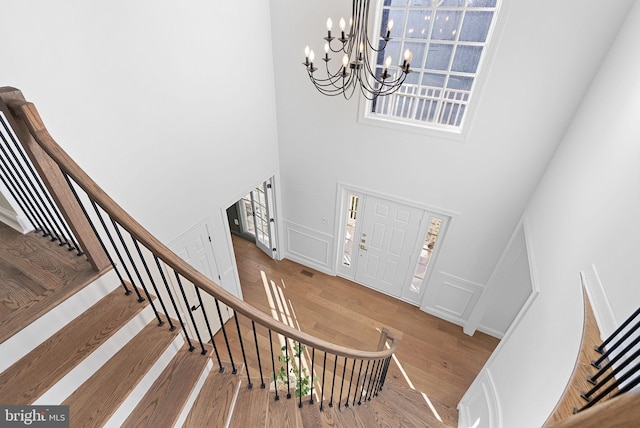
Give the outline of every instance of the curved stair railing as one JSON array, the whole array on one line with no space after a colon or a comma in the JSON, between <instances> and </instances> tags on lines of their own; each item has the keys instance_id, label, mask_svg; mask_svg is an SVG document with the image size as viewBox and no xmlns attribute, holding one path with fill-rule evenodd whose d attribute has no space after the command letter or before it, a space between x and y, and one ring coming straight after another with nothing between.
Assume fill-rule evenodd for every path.
<instances>
[{"instance_id":1,"label":"curved stair railing","mask_svg":"<svg viewBox=\"0 0 640 428\"><path fill-rule=\"evenodd\" d=\"M149 300L160 326L166 324L172 330L180 326L191 351L198 349L201 354L214 356L221 373L228 364L235 374L242 363L249 388L256 382L264 389L270 381L277 401L281 394L290 399L293 391L300 407L307 392L312 405L317 395L320 411L325 404L349 407L375 397L383 387L391 358L398 341L383 328L376 350L357 350L315 337L284 324L234 296L180 258L144 228L104 192L49 135L34 105L26 101L18 89L0 88L0 107L33 165L59 210L69 231L67 242L73 241L73 248L87 257L96 270L101 271L111 266L117 274L126 293L136 292L139 301ZM46 235L48 228L36 222L35 227Z\"/></svg>"}]
</instances>

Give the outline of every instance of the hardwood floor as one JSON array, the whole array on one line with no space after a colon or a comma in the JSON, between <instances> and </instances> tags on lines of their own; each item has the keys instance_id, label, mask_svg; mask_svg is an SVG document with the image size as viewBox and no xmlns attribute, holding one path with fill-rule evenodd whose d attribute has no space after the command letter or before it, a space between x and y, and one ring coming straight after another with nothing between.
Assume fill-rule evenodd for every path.
<instances>
[{"instance_id":1,"label":"hardwood floor","mask_svg":"<svg viewBox=\"0 0 640 428\"><path fill-rule=\"evenodd\" d=\"M396 334L401 341L396 353L397 360L390 367L389 378L406 385L409 381L417 391L424 393L443 422L451 426L457 426L457 404L499 342L496 338L478 332L473 336L464 335L461 327L435 317L423 312L418 308L342 278L330 276L288 260L276 261L269 258L251 243L234 236L233 241L244 300L267 313L289 309L288 317L301 330L338 344L366 350L375 350L379 336L379 329L386 327ZM273 293L275 288L284 297L286 308L271 308L267 293ZM249 360L248 366L255 365ZM263 369L268 375L269 369Z\"/></svg>"},{"instance_id":2,"label":"hardwood floor","mask_svg":"<svg viewBox=\"0 0 640 428\"><path fill-rule=\"evenodd\" d=\"M24 235L0 222L0 344L50 309L84 287L101 274L93 269L85 257L78 257L75 252L70 252L40 234L33 232Z\"/></svg>"}]
</instances>

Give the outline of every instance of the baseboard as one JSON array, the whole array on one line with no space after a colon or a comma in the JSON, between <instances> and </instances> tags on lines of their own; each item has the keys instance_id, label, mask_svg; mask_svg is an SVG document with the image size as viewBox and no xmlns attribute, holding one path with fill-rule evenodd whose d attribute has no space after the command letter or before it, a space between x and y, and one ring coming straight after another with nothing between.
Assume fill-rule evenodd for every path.
<instances>
[{"instance_id":1,"label":"baseboard","mask_svg":"<svg viewBox=\"0 0 640 428\"><path fill-rule=\"evenodd\" d=\"M616 329L619 324L617 321L606 291L603 285L595 265L592 265L592 276L580 271L580 277L582 285L586 291L592 307L595 318L603 340L611 334Z\"/></svg>"}]
</instances>

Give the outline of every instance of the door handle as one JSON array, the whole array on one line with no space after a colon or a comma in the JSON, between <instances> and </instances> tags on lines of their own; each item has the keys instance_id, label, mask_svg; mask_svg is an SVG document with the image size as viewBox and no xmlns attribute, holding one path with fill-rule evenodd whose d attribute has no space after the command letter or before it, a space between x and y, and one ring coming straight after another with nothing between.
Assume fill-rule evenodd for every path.
<instances>
[{"instance_id":1,"label":"door handle","mask_svg":"<svg viewBox=\"0 0 640 428\"><path fill-rule=\"evenodd\" d=\"M361 249L366 251L366 248L363 243L362 245L361 243L360 248Z\"/></svg>"}]
</instances>

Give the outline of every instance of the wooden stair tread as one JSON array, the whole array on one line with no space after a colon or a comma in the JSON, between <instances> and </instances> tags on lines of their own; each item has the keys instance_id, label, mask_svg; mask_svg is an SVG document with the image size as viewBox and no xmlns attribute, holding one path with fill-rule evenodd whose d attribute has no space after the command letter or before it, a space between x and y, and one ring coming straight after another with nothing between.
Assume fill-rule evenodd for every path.
<instances>
[{"instance_id":1,"label":"wooden stair tread","mask_svg":"<svg viewBox=\"0 0 640 428\"><path fill-rule=\"evenodd\" d=\"M254 384L252 389L247 388L246 379L241 379L239 392L237 398L237 404L229 425L230 428L261 427L265 427L270 403L273 398L267 388L260 388L259 384ZM246 408L251 411L242 411Z\"/></svg>"},{"instance_id":2,"label":"wooden stair tread","mask_svg":"<svg viewBox=\"0 0 640 428\"><path fill-rule=\"evenodd\" d=\"M122 290L118 289L106 296L94 305L9 368L0 374L0 402L7 404L30 404L94 351L144 308L147 304L140 304L133 295L125 296Z\"/></svg>"},{"instance_id":3,"label":"wooden stair tread","mask_svg":"<svg viewBox=\"0 0 640 428\"><path fill-rule=\"evenodd\" d=\"M301 415L298 408L298 401L293 398L289 399L281 395L279 400L276 402L271 394L269 397L269 405L267 422L266 426L269 428L278 428L303 427L302 422Z\"/></svg>"},{"instance_id":4,"label":"wooden stair tread","mask_svg":"<svg viewBox=\"0 0 640 428\"><path fill-rule=\"evenodd\" d=\"M398 384L394 382L386 381L383 390L375 397L360 406L354 407L362 414L370 414L376 422L374 426L386 427L392 420L397 426L412 427L450 427L446 423L439 421L435 416L420 393L406 386Z\"/></svg>"},{"instance_id":5,"label":"wooden stair tread","mask_svg":"<svg viewBox=\"0 0 640 428\"><path fill-rule=\"evenodd\" d=\"M184 404L189 397L195 385L205 369L209 358L196 352L190 352L186 344L176 355L148 391L130 415L121 426L134 428L143 426L152 427L172 425L178 418L183 408L180 404Z\"/></svg>"},{"instance_id":6,"label":"wooden stair tread","mask_svg":"<svg viewBox=\"0 0 640 428\"><path fill-rule=\"evenodd\" d=\"M180 330L169 331L166 325L158 327L155 320L146 326L83 384L62 403L73 409L74 426L103 426L110 418L151 367L169 346Z\"/></svg>"},{"instance_id":7,"label":"wooden stair tread","mask_svg":"<svg viewBox=\"0 0 640 428\"><path fill-rule=\"evenodd\" d=\"M232 374L230 365L225 365L225 370L222 374L214 368L209 374L183 426L188 427L197 428L205 426L217 427L224 426L229 416L239 383L238 375ZM239 411L236 407L235 412Z\"/></svg>"},{"instance_id":8,"label":"wooden stair tread","mask_svg":"<svg viewBox=\"0 0 640 428\"><path fill-rule=\"evenodd\" d=\"M26 326L104 274L107 271L95 271L85 257L80 257L74 252L70 252L65 248L34 232L23 235L0 222L0 343L5 341Z\"/></svg>"}]
</instances>

